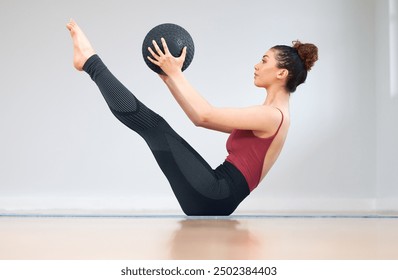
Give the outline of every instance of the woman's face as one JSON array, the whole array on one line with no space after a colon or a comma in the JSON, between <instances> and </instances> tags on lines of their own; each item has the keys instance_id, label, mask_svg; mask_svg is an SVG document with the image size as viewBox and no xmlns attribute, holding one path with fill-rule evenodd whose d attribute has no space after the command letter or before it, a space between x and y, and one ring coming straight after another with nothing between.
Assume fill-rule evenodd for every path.
<instances>
[{"instance_id":1,"label":"woman's face","mask_svg":"<svg viewBox=\"0 0 398 280\"><path fill-rule=\"evenodd\" d=\"M255 70L254 75L254 84L258 87L268 88L271 85L277 80L278 71L282 70L276 67L277 63L277 62L275 58L275 51L270 49L264 55L259 63L254 66Z\"/></svg>"}]
</instances>

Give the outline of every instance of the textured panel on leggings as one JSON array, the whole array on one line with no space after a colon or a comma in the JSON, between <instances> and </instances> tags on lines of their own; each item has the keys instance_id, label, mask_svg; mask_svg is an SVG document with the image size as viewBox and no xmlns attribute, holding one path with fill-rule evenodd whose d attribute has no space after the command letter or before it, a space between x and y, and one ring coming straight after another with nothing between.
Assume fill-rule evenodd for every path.
<instances>
[{"instance_id":1,"label":"textured panel on leggings","mask_svg":"<svg viewBox=\"0 0 398 280\"><path fill-rule=\"evenodd\" d=\"M128 127L135 131L142 131L157 126L161 117L152 111L140 102L137 99L138 103L137 111L132 113L122 113L112 110L113 114L124 124Z\"/></svg>"},{"instance_id":2,"label":"textured panel on leggings","mask_svg":"<svg viewBox=\"0 0 398 280\"><path fill-rule=\"evenodd\" d=\"M86 62L83 67L83 68L90 76L92 80L96 83L99 88L109 107L113 110L120 112L134 112L137 108L137 100L131 92L112 74L103 62L98 55L92 55Z\"/></svg>"}]
</instances>

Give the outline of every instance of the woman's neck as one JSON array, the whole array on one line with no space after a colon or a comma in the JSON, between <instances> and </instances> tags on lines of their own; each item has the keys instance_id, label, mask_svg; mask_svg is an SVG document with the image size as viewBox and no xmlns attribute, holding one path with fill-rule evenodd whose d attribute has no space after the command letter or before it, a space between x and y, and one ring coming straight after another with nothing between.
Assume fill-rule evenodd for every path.
<instances>
[{"instance_id":1,"label":"woman's neck","mask_svg":"<svg viewBox=\"0 0 398 280\"><path fill-rule=\"evenodd\" d=\"M290 93L288 92L283 88L275 88L273 89L266 89L267 93L266 100L265 98L264 105L276 107L289 107Z\"/></svg>"}]
</instances>

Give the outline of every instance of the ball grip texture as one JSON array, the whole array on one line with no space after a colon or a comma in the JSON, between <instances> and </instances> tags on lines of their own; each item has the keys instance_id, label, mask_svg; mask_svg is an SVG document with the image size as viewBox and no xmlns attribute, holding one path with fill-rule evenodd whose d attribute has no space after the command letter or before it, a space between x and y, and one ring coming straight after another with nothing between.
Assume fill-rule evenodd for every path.
<instances>
[{"instance_id":1,"label":"ball grip texture","mask_svg":"<svg viewBox=\"0 0 398 280\"><path fill-rule=\"evenodd\" d=\"M151 54L148 50L148 47L151 47L155 52L152 41L155 40L162 51L164 51L161 41L162 36L166 41L167 45L170 52L174 57L179 57L181 54L184 47L187 47L187 54L184 63L182 67L183 72L191 63L193 59L194 53L194 43L192 38L188 32L185 29L178 25L170 23L165 23L154 27L148 33L144 39L142 47L142 52L144 60L150 69L159 74L164 74L161 68L149 61L147 57L153 58Z\"/></svg>"}]
</instances>

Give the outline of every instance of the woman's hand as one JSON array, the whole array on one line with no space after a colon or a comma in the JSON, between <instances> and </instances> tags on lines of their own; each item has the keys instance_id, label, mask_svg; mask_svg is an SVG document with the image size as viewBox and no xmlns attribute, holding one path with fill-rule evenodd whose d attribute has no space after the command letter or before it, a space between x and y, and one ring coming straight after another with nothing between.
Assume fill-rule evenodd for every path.
<instances>
[{"instance_id":1,"label":"woman's hand","mask_svg":"<svg viewBox=\"0 0 398 280\"><path fill-rule=\"evenodd\" d=\"M187 51L187 47L183 47L182 53L180 57L175 57L171 54L169 50L166 42L164 38L161 38L162 45L164 50L164 53L158 45L154 39L153 41L154 51L151 47L147 47L153 58L148 56L148 60L154 64L160 67L167 76L170 76L176 73L180 73L185 60ZM162 77L165 75L160 75L164 81L166 77Z\"/></svg>"}]
</instances>

